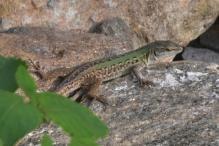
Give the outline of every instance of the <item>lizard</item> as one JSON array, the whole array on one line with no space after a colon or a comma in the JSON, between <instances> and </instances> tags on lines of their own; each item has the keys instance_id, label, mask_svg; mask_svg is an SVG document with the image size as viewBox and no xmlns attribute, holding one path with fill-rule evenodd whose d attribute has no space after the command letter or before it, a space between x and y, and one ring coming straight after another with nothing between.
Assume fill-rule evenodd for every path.
<instances>
[{"instance_id":1,"label":"lizard","mask_svg":"<svg viewBox=\"0 0 219 146\"><path fill-rule=\"evenodd\" d=\"M65 96L71 97L76 95L76 101L80 102L85 99L90 99L91 102L94 99L100 102L105 104L107 103L102 95L98 95L100 85L104 82L108 81L133 72L136 77L141 85L148 84L152 84L154 83L146 79L145 79L141 72L142 69L147 66L152 64L163 63L170 63L178 53L182 52L183 48L179 45L173 42L169 41L155 41L137 49L123 54L108 58L101 59L96 61L86 63L78 67L71 71L66 75L60 81L55 84L51 85L49 91L53 91Z\"/></svg>"}]
</instances>

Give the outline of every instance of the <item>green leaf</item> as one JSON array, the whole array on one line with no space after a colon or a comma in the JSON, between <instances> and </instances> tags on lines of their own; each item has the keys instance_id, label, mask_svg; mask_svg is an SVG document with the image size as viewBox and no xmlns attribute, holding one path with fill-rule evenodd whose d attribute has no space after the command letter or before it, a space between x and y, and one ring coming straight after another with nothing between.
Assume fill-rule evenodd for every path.
<instances>
[{"instance_id":1,"label":"green leaf","mask_svg":"<svg viewBox=\"0 0 219 146\"><path fill-rule=\"evenodd\" d=\"M15 144L17 140L21 138L26 134L35 128L39 126L39 125L42 121L42 115L34 106L29 104L25 104L22 97L6 91L1 91L0 89L0 138L4 144L6 146L11 146Z\"/></svg>"},{"instance_id":2,"label":"green leaf","mask_svg":"<svg viewBox=\"0 0 219 146\"><path fill-rule=\"evenodd\" d=\"M20 65L17 70L16 75L16 79L18 84L20 88L24 90L24 91L27 95L31 95L32 92L33 94L36 90L36 88L37 88L35 83L33 79L28 72L26 68L22 65Z\"/></svg>"},{"instance_id":3,"label":"green leaf","mask_svg":"<svg viewBox=\"0 0 219 146\"><path fill-rule=\"evenodd\" d=\"M108 130L108 129L104 123L99 120L101 119L98 118L87 108L62 96L55 94L47 92L48 93L44 93L38 94L39 104L41 110L54 122L60 126L73 137L74 135L74 139L80 138L81 140L86 139L89 141L91 140L96 141L98 138L103 137L107 134Z\"/></svg>"},{"instance_id":4,"label":"green leaf","mask_svg":"<svg viewBox=\"0 0 219 146\"><path fill-rule=\"evenodd\" d=\"M73 139L72 139L70 144L68 145L71 146L98 146L100 145L96 144L97 143L89 139L85 139L75 138Z\"/></svg>"},{"instance_id":5,"label":"green leaf","mask_svg":"<svg viewBox=\"0 0 219 146\"><path fill-rule=\"evenodd\" d=\"M1 56L0 57L0 89L1 89L13 92L17 89L17 84L15 78L15 73L19 65L24 65L26 64L22 61L18 59L12 58L5 58Z\"/></svg>"},{"instance_id":6,"label":"green leaf","mask_svg":"<svg viewBox=\"0 0 219 146\"><path fill-rule=\"evenodd\" d=\"M52 146L53 141L51 139L48 135L44 135L41 142L41 146Z\"/></svg>"},{"instance_id":7,"label":"green leaf","mask_svg":"<svg viewBox=\"0 0 219 146\"><path fill-rule=\"evenodd\" d=\"M0 146L3 146L3 143L1 139L0 140Z\"/></svg>"}]
</instances>

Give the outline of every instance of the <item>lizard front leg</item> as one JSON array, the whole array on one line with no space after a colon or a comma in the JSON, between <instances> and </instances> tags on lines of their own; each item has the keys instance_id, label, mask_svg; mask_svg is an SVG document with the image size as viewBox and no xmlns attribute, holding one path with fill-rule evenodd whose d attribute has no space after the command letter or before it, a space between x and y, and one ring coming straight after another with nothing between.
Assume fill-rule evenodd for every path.
<instances>
[{"instance_id":1,"label":"lizard front leg","mask_svg":"<svg viewBox=\"0 0 219 146\"><path fill-rule=\"evenodd\" d=\"M44 79L44 75L45 76L41 69L40 65L38 61L34 62L32 59L28 59L28 61L27 61L29 66L30 66L29 72L30 71L32 74L37 75L35 76L41 80Z\"/></svg>"},{"instance_id":2,"label":"lizard front leg","mask_svg":"<svg viewBox=\"0 0 219 146\"><path fill-rule=\"evenodd\" d=\"M146 86L144 85L149 86L154 86L155 84L151 81L147 79L142 75L141 71L144 67L145 66L138 65L134 67L133 68L132 70L135 76L136 76L138 81L139 81L141 87L142 86Z\"/></svg>"},{"instance_id":3,"label":"lizard front leg","mask_svg":"<svg viewBox=\"0 0 219 146\"><path fill-rule=\"evenodd\" d=\"M104 106L108 104L107 103L103 96L104 95L100 95L98 94L100 91L100 86L102 83L102 81L98 79L87 79L87 82L83 84L82 84L79 95L76 100L77 102L81 102L83 99L87 99L87 105L89 106L93 100L96 100L103 104Z\"/></svg>"}]
</instances>

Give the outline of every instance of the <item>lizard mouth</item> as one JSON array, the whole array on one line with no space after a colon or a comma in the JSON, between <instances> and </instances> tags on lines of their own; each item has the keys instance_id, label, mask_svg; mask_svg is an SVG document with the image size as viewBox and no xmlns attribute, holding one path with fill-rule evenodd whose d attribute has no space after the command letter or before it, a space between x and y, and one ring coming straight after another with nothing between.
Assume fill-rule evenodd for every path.
<instances>
[{"instance_id":1,"label":"lizard mouth","mask_svg":"<svg viewBox=\"0 0 219 146\"><path fill-rule=\"evenodd\" d=\"M175 58L173 56L169 56L167 57L163 57L158 59L157 62L160 63L168 63L173 62L171 61Z\"/></svg>"},{"instance_id":2,"label":"lizard mouth","mask_svg":"<svg viewBox=\"0 0 219 146\"><path fill-rule=\"evenodd\" d=\"M169 62L167 63L171 62L173 62L171 61L175 58L171 56L172 57L167 57L162 60L165 62Z\"/></svg>"}]
</instances>

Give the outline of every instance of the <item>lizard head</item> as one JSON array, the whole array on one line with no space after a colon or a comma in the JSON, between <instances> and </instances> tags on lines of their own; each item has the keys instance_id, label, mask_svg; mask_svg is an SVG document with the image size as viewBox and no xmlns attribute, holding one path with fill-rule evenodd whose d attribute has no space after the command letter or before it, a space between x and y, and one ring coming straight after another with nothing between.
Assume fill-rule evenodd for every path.
<instances>
[{"instance_id":1,"label":"lizard head","mask_svg":"<svg viewBox=\"0 0 219 146\"><path fill-rule=\"evenodd\" d=\"M151 49L151 53L150 54L149 59L148 61L152 63L167 63L171 62L178 53L182 52L183 48L177 44L170 41L158 41L154 42L148 45Z\"/></svg>"}]
</instances>

